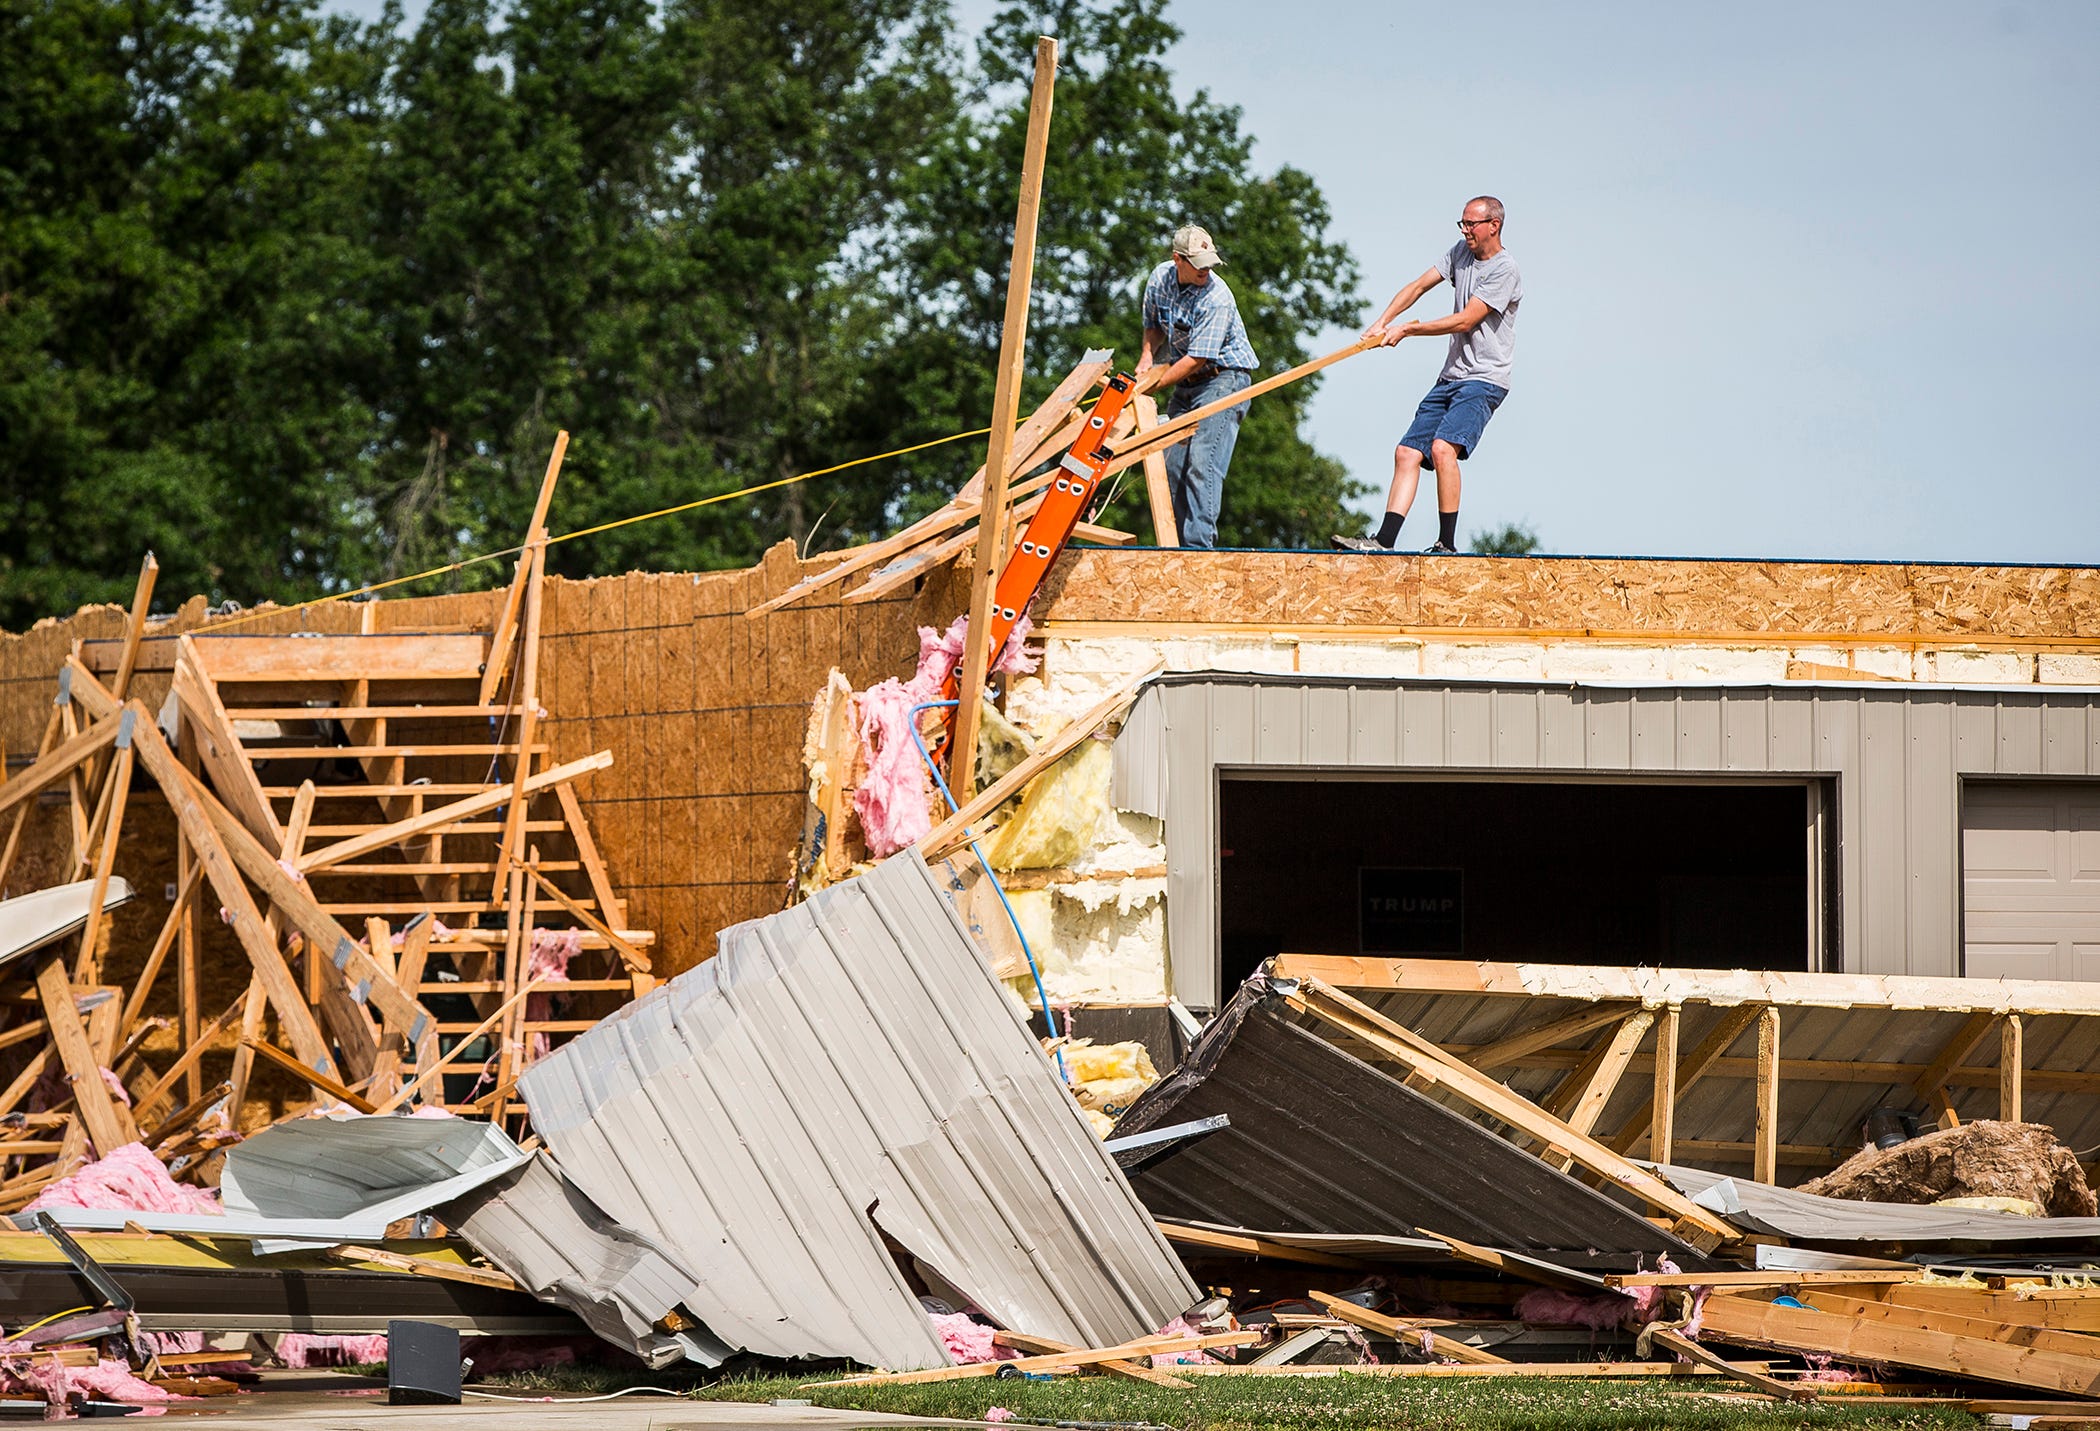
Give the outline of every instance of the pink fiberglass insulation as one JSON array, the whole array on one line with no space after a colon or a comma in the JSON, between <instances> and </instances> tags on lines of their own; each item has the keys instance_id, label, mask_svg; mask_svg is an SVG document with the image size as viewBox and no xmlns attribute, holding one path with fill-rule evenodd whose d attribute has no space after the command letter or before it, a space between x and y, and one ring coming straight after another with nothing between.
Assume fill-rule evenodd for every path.
<instances>
[{"instance_id":1,"label":"pink fiberglass insulation","mask_svg":"<svg viewBox=\"0 0 2100 1431\"><path fill-rule=\"evenodd\" d=\"M576 929L548 930L535 928L526 973L528 984L542 979L564 980L569 978L569 965L582 952L584 932ZM566 997L549 990L527 996L526 1022L541 1022L559 1018ZM552 1049L549 1034L536 1030L530 1037L530 1057L535 1061L546 1056Z\"/></svg>"},{"instance_id":2,"label":"pink fiberglass insulation","mask_svg":"<svg viewBox=\"0 0 2100 1431\"><path fill-rule=\"evenodd\" d=\"M1515 1310L1519 1319L1528 1324L1546 1326L1584 1328L1594 1331L1615 1329L1633 1321L1639 1309L1634 1297L1614 1292L1585 1296L1545 1287L1535 1287L1516 1300Z\"/></svg>"},{"instance_id":3,"label":"pink fiberglass insulation","mask_svg":"<svg viewBox=\"0 0 2100 1431\"><path fill-rule=\"evenodd\" d=\"M47 1186L24 1210L71 1207L113 1211L136 1211L220 1215L224 1211L214 1193L175 1182L163 1164L140 1143L130 1143L116 1149L67 1178Z\"/></svg>"},{"instance_id":4,"label":"pink fiberglass insulation","mask_svg":"<svg viewBox=\"0 0 2100 1431\"><path fill-rule=\"evenodd\" d=\"M910 681L886 680L857 695L859 735L868 760L865 774L852 799L868 849L880 859L921 840L932 829L933 784L912 735L912 707L938 699L947 679L961 661L968 618L961 615L943 635L930 627L920 627L921 650L917 669ZM1024 614L992 666L992 671L1026 675L1038 665L1023 646L1031 624Z\"/></svg>"},{"instance_id":5,"label":"pink fiberglass insulation","mask_svg":"<svg viewBox=\"0 0 2100 1431\"><path fill-rule=\"evenodd\" d=\"M1150 1363L1156 1368L1178 1365L1196 1365L1213 1364L1216 1359L1199 1350L1153 1355ZM1184 1316L1177 1316L1157 1332L1160 1337L1202 1336L1202 1329L1189 1322Z\"/></svg>"},{"instance_id":6,"label":"pink fiberglass insulation","mask_svg":"<svg viewBox=\"0 0 2100 1431\"><path fill-rule=\"evenodd\" d=\"M0 1389L43 1399L55 1407L63 1407L71 1397L87 1397L132 1403L156 1403L186 1399L134 1376L124 1362L106 1358L91 1366L63 1367L49 1356L39 1357L28 1349L0 1342Z\"/></svg>"},{"instance_id":7,"label":"pink fiberglass insulation","mask_svg":"<svg viewBox=\"0 0 2100 1431\"><path fill-rule=\"evenodd\" d=\"M940 1313L928 1312L929 1316L946 1351L957 1364L969 1364L1017 1358L1020 1352L997 1345L993 1339L996 1330L965 1313Z\"/></svg>"},{"instance_id":8,"label":"pink fiberglass insulation","mask_svg":"<svg viewBox=\"0 0 2100 1431\"><path fill-rule=\"evenodd\" d=\"M286 1367L296 1369L372 1364L386 1362L388 1354L388 1343L385 1334L362 1336L329 1336L288 1333L277 1338L274 1347L275 1358Z\"/></svg>"}]
</instances>

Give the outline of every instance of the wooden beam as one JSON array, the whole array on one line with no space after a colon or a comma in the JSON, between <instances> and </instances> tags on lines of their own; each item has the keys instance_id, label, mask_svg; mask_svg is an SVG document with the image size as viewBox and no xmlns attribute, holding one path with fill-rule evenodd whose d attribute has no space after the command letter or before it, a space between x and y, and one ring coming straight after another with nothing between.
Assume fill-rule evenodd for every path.
<instances>
[{"instance_id":1,"label":"wooden beam","mask_svg":"<svg viewBox=\"0 0 2100 1431\"><path fill-rule=\"evenodd\" d=\"M151 598L157 578L158 564L150 550L143 559L128 616L116 673L111 683L112 694L120 701L124 699L136 667L139 646L150 610ZM97 762L91 760L87 768L89 784L95 783L99 774Z\"/></svg>"},{"instance_id":2,"label":"wooden beam","mask_svg":"<svg viewBox=\"0 0 2100 1431\"><path fill-rule=\"evenodd\" d=\"M299 1056L318 1072L333 1072L335 1065L319 1027L244 880L221 834L222 827L237 830L252 844L253 837L184 771L149 716L138 721L133 736L139 755L176 814L184 835L200 862L227 919ZM267 855L263 859L283 882L290 882ZM224 817L223 825L214 819L213 810ZM128 707L143 712L134 700Z\"/></svg>"},{"instance_id":3,"label":"wooden beam","mask_svg":"<svg viewBox=\"0 0 2100 1431\"><path fill-rule=\"evenodd\" d=\"M1508 1360L1448 1337L1417 1323L1376 1313L1323 1291L1315 1289L1308 1292L1308 1297L1334 1317L1362 1329L1372 1331L1406 1345L1419 1346L1426 1337L1431 1354L1468 1365L1505 1365Z\"/></svg>"},{"instance_id":4,"label":"wooden beam","mask_svg":"<svg viewBox=\"0 0 2100 1431\"><path fill-rule=\"evenodd\" d=\"M1476 1109L1543 1144L1570 1152L1574 1162L1678 1221L1681 1237L1714 1245L1741 1236L1728 1222L1681 1195L1667 1184L1499 1084L1443 1053L1439 1048L1349 996L1315 979L1300 979L1296 992L1283 996L1291 1007L1351 1034Z\"/></svg>"},{"instance_id":5,"label":"wooden beam","mask_svg":"<svg viewBox=\"0 0 2100 1431\"><path fill-rule=\"evenodd\" d=\"M268 800L262 793L261 782L237 734L215 687L199 666L192 637L185 635L179 638L180 652L171 682L204 769L209 772L216 796L233 808L247 829L273 849L281 843L284 833Z\"/></svg>"},{"instance_id":6,"label":"wooden beam","mask_svg":"<svg viewBox=\"0 0 2100 1431\"><path fill-rule=\"evenodd\" d=\"M2024 1060L2024 1048L2022 1015L2009 1013L2000 1023L1999 1098L1998 1118L2003 1121L2016 1123L2022 1121L2022 1079Z\"/></svg>"},{"instance_id":7,"label":"wooden beam","mask_svg":"<svg viewBox=\"0 0 2100 1431\"><path fill-rule=\"evenodd\" d=\"M1812 1270L1784 1269L1656 1273L1604 1274L1602 1280L1611 1287L1621 1289L1644 1287L1712 1287L1718 1291L1744 1289L1786 1290L1817 1286L1882 1286L1921 1281L1927 1273L1923 1267L1904 1269L1846 1269Z\"/></svg>"},{"instance_id":8,"label":"wooden beam","mask_svg":"<svg viewBox=\"0 0 2100 1431\"><path fill-rule=\"evenodd\" d=\"M48 717L35 760L29 768L44 760L57 748L61 723L61 708L70 705L70 674L62 669L59 680L59 694ZM0 849L0 898L7 898L7 880L19 847L20 837L31 806L22 802L15 807L6 843ZM5 772L4 764L0 764L0 794L4 794L13 782Z\"/></svg>"},{"instance_id":9,"label":"wooden beam","mask_svg":"<svg viewBox=\"0 0 2100 1431\"><path fill-rule=\"evenodd\" d=\"M379 1111L377 1106L342 1084L315 1071L294 1057L259 1039L244 1036L242 1044L264 1059L304 1081L320 1092L364 1114L373 1114Z\"/></svg>"},{"instance_id":10,"label":"wooden beam","mask_svg":"<svg viewBox=\"0 0 2100 1431\"><path fill-rule=\"evenodd\" d=\"M1340 1269L1359 1270L1364 1266L1362 1260L1281 1243L1249 1234L1230 1232L1160 1220L1155 1223L1164 1238L1175 1244L1206 1251Z\"/></svg>"},{"instance_id":11,"label":"wooden beam","mask_svg":"<svg viewBox=\"0 0 2100 1431\"><path fill-rule=\"evenodd\" d=\"M14 809L74 774L85 760L114 742L119 728L118 717L113 713L94 722L76 735L62 742L0 787L0 814Z\"/></svg>"},{"instance_id":12,"label":"wooden beam","mask_svg":"<svg viewBox=\"0 0 2100 1431\"><path fill-rule=\"evenodd\" d=\"M200 1029L198 1037L191 1041L173 1065L137 1100L136 1109L140 1115L149 1114L157 1107L174 1084L196 1068L214 1040L229 1028L243 1011L248 995L237 998L211 1023ZM238 1109L238 1100L234 1100L234 1107Z\"/></svg>"},{"instance_id":13,"label":"wooden beam","mask_svg":"<svg viewBox=\"0 0 2100 1431\"><path fill-rule=\"evenodd\" d=\"M193 905L202 881L202 871L192 864L181 876L177 896L147 957L127 999L120 1022L120 1037L127 1036L140 1018L165 962Z\"/></svg>"},{"instance_id":14,"label":"wooden beam","mask_svg":"<svg viewBox=\"0 0 2100 1431\"><path fill-rule=\"evenodd\" d=\"M1881 1300L1922 1311L1988 1319L2001 1324L2100 1334L2100 1301L2070 1301L2025 1297L2010 1291L1989 1291L1941 1285L1921 1284L1890 1287Z\"/></svg>"},{"instance_id":15,"label":"wooden beam","mask_svg":"<svg viewBox=\"0 0 2100 1431\"><path fill-rule=\"evenodd\" d=\"M1887 1363L2039 1389L2089 1396L2100 1394L2100 1359L2012 1346L1994 1340L1892 1325L1760 1302L1739 1295L1709 1297L1701 1315L1704 1334L1732 1342L1867 1363Z\"/></svg>"},{"instance_id":16,"label":"wooden beam","mask_svg":"<svg viewBox=\"0 0 2100 1431\"><path fill-rule=\"evenodd\" d=\"M450 1052L421 1066L415 1078L382 1101L371 1111L382 1114L391 1112L419 1094L432 1080L436 1079L462 1055L468 1046L502 1022L512 1009L553 981L541 979L535 980L516 992L482 1022L463 1034Z\"/></svg>"},{"instance_id":17,"label":"wooden beam","mask_svg":"<svg viewBox=\"0 0 2100 1431\"><path fill-rule=\"evenodd\" d=\"M1160 548L1176 548L1180 546L1177 520L1173 509L1171 489L1164 452L1146 454L1142 462L1155 543ZM1140 394L1132 399L1135 416L1135 433L1142 439L1160 424L1156 402L1151 394Z\"/></svg>"},{"instance_id":18,"label":"wooden beam","mask_svg":"<svg viewBox=\"0 0 2100 1431\"><path fill-rule=\"evenodd\" d=\"M1637 1010L1637 1004L1609 1003L1583 1007L1530 1029L1470 1048L1462 1054L1447 1049L1478 1070L1488 1072L1619 1021Z\"/></svg>"},{"instance_id":19,"label":"wooden beam","mask_svg":"<svg viewBox=\"0 0 2100 1431\"><path fill-rule=\"evenodd\" d=\"M1276 957L1275 972L1282 977L1313 977L1340 989L1376 992L1479 994L1532 1001L1550 997L1584 1002L1631 1001L1645 1006L1688 1005L1891 1009L1929 1014L1957 1012L2100 1015L2100 983L1895 975L1865 975L1779 971L1640 968L1357 956L1322 956L1288 953ZM1453 628L1452 634L1463 634L1472 628Z\"/></svg>"},{"instance_id":20,"label":"wooden beam","mask_svg":"<svg viewBox=\"0 0 2100 1431\"><path fill-rule=\"evenodd\" d=\"M472 1285L515 1291L519 1286L511 1277L497 1270L397 1252L385 1249L345 1244L329 1249L324 1255L334 1261L369 1264L395 1271Z\"/></svg>"},{"instance_id":21,"label":"wooden beam","mask_svg":"<svg viewBox=\"0 0 2100 1431\"><path fill-rule=\"evenodd\" d=\"M1674 1147L1674 1123L1677 1094L1678 1048L1682 1008L1673 1005L1665 1009L1657 1024L1657 1039L1654 1057L1649 1143L1651 1161L1666 1164L1671 1161Z\"/></svg>"},{"instance_id":22,"label":"wooden beam","mask_svg":"<svg viewBox=\"0 0 2100 1431\"><path fill-rule=\"evenodd\" d=\"M1142 461L1149 453L1160 452L1187 439L1195 427L1208 417L1300 380L1327 367L1380 345L1381 338L1364 337L1330 353L1259 382L1231 396L1200 406L1167 421L1143 436L1119 447L1103 473L1104 478Z\"/></svg>"},{"instance_id":23,"label":"wooden beam","mask_svg":"<svg viewBox=\"0 0 2100 1431\"><path fill-rule=\"evenodd\" d=\"M1980 1010L1971 1014L1913 1084L1913 1091L1921 1101L1932 1104L1944 1090L1949 1072L1964 1061L1989 1033L1997 1016L1993 1013Z\"/></svg>"},{"instance_id":24,"label":"wooden beam","mask_svg":"<svg viewBox=\"0 0 2100 1431\"><path fill-rule=\"evenodd\" d=\"M1506 1276L1588 1295L1596 1291L1596 1280L1579 1274L1568 1273L1542 1260L1528 1260L1508 1255L1495 1249L1479 1246L1427 1228L1416 1227L1420 1236L1444 1243L1459 1260L1490 1268Z\"/></svg>"},{"instance_id":25,"label":"wooden beam","mask_svg":"<svg viewBox=\"0 0 2100 1431\"><path fill-rule=\"evenodd\" d=\"M1035 750L1000 778L934 827L919 846L928 861L938 859L969 840L969 826L993 813L1037 776L1076 747L1133 700L1141 686L1164 666L1158 661L1139 676L1118 687L1111 694L1037 746Z\"/></svg>"},{"instance_id":26,"label":"wooden beam","mask_svg":"<svg viewBox=\"0 0 2100 1431\"><path fill-rule=\"evenodd\" d=\"M631 972L646 973L651 971L651 962L643 952L546 877L535 863L527 867L527 872L538 887L550 895L573 917L604 939Z\"/></svg>"},{"instance_id":27,"label":"wooden beam","mask_svg":"<svg viewBox=\"0 0 2100 1431\"><path fill-rule=\"evenodd\" d=\"M1788 1383L1779 1381L1760 1370L1728 1361L1680 1332L1667 1326L1657 1325L1647 1332L1652 1345L1662 1347L1695 1364L1705 1366L1745 1383L1756 1391L1783 1401L1796 1402L1813 1402L1818 1398L1807 1383Z\"/></svg>"},{"instance_id":28,"label":"wooden beam","mask_svg":"<svg viewBox=\"0 0 2100 1431\"><path fill-rule=\"evenodd\" d=\"M527 786L533 773L534 757L533 744L537 729L538 705L537 687L545 579L545 533L539 533L539 543L532 556L531 574L525 596L520 638L519 674L514 701L519 706L517 752L513 758L512 794L505 811L504 832L498 852L494 886L501 889L511 866L523 858L529 797Z\"/></svg>"},{"instance_id":29,"label":"wooden beam","mask_svg":"<svg viewBox=\"0 0 2100 1431\"><path fill-rule=\"evenodd\" d=\"M498 807L515 798L511 787L499 787L443 805L310 851L301 856L299 867L302 875L354 859L425 833L441 830ZM525 781L526 796L611 766L614 758L608 750L537 773Z\"/></svg>"},{"instance_id":30,"label":"wooden beam","mask_svg":"<svg viewBox=\"0 0 2100 1431\"><path fill-rule=\"evenodd\" d=\"M1755 1087L1754 1178L1761 1183L1776 1184L1778 1172L1778 1100L1780 1081L1779 1061L1781 1012L1776 1008L1767 1007L1760 1012L1757 1029L1757 1050L1758 1072Z\"/></svg>"},{"instance_id":31,"label":"wooden beam","mask_svg":"<svg viewBox=\"0 0 2100 1431\"><path fill-rule=\"evenodd\" d=\"M80 983L91 984L100 983L98 947L106 917L103 908L118 848L135 758L131 733L138 717L137 709L128 709L119 714L119 726L115 741L117 753L108 778L108 809L93 873L89 901L75 960L75 973Z\"/></svg>"},{"instance_id":32,"label":"wooden beam","mask_svg":"<svg viewBox=\"0 0 2100 1431\"><path fill-rule=\"evenodd\" d=\"M945 561L963 551L972 548L978 539L980 528L967 525L942 540L931 543L914 554L914 560L877 573L865 584L842 599L842 605L864 605L882 599L894 591L912 584L934 571ZM1048 494L1038 491L1014 502L1011 510L1013 522L1017 524L1033 516Z\"/></svg>"},{"instance_id":33,"label":"wooden beam","mask_svg":"<svg viewBox=\"0 0 2100 1431\"><path fill-rule=\"evenodd\" d=\"M36 986L54 1044L67 1075L82 1122L98 1156L105 1156L138 1137L130 1110L117 1103L102 1077L102 1067L79 1016L73 987L69 980L62 954L47 950L39 959Z\"/></svg>"},{"instance_id":34,"label":"wooden beam","mask_svg":"<svg viewBox=\"0 0 2100 1431\"><path fill-rule=\"evenodd\" d=\"M480 704L490 704L507 673L518 622L534 562L534 551L543 547L547 539L546 525L552 496L570 438L566 429L558 431L525 533L525 545L494 628L479 691Z\"/></svg>"},{"instance_id":35,"label":"wooden beam","mask_svg":"<svg viewBox=\"0 0 2100 1431\"><path fill-rule=\"evenodd\" d=\"M1717 1024L1680 1062L1675 1075L1676 1095L1680 1099L1710 1071L1727 1050L1757 1019L1761 1006L1745 1006L1728 1010ZM1652 1131L1654 1112L1652 1097L1648 1105L1638 1110L1605 1142L1614 1152L1627 1153Z\"/></svg>"},{"instance_id":36,"label":"wooden beam","mask_svg":"<svg viewBox=\"0 0 2100 1431\"><path fill-rule=\"evenodd\" d=\"M1565 1122L1578 1133L1589 1136L1610 1097L1617 1088L1640 1043L1654 1023L1654 1012L1643 1009L1625 1019L1605 1043L1596 1072L1574 1100Z\"/></svg>"},{"instance_id":37,"label":"wooden beam","mask_svg":"<svg viewBox=\"0 0 2100 1431\"><path fill-rule=\"evenodd\" d=\"M1970 1316L1954 1312L1925 1310L1890 1301L1805 1289L1794 1295L1815 1309L1846 1318L2004 1342L2012 1345L2100 1360L2100 1337L2086 1332L2064 1331L2005 1322L1989 1316Z\"/></svg>"},{"instance_id":38,"label":"wooden beam","mask_svg":"<svg viewBox=\"0 0 2100 1431\"><path fill-rule=\"evenodd\" d=\"M855 548L824 571L802 579L786 591L750 608L745 616L755 619L840 583L864 570L881 565L898 555L977 518L985 469L980 468L948 505L887 538ZM1015 435L1012 449L1017 455L1007 468L1009 484L1032 464L1028 462L1053 429L1070 417L1082 396L1108 372L1113 354L1092 350Z\"/></svg>"},{"instance_id":39,"label":"wooden beam","mask_svg":"<svg viewBox=\"0 0 2100 1431\"><path fill-rule=\"evenodd\" d=\"M965 802L974 794L979 708L990 664L999 654L989 642L994 589L1005 551L1004 528L1008 498L1007 464L1016 421L1034 261L1037 222L1057 65L1057 40L1043 35L1036 43L1035 66L998 362L986 470L986 481L958 695L950 745L949 787Z\"/></svg>"},{"instance_id":40,"label":"wooden beam","mask_svg":"<svg viewBox=\"0 0 2100 1431\"><path fill-rule=\"evenodd\" d=\"M1209 1350L1214 1348L1251 1345L1261 1340L1261 1333L1249 1331L1200 1335L1154 1336L1099 1349L1028 1356L1009 1360L966 1364L900 1373L883 1373L808 1383L804 1386L826 1387L913 1384L993 1377L1004 1367L1023 1372L1094 1366L1106 1361Z\"/></svg>"},{"instance_id":41,"label":"wooden beam","mask_svg":"<svg viewBox=\"0 0 2100 1431\"><path fill-rule=\"evenodd\" d=\"M1099 1369L1108 1373L1166 1389L1179 1390L1193 1390L1192 1383L1163 1371L1154 1369L1146 1362L1124 1359L1116 1359L1097 1363ZM1067 1353L1084 1350L1071 1344L1027 1334L1001 1330L994 1333L993 1340L996 1345L1028 1353Z\"/></svg>"},{"instance_id":42,"label":"wooden beam","mask_svg":"<svg viewBox=\"0 0 2100 1431\"><path fill-rule=\"evenodd\" d=\"M289 683L404 681L480 681L486 661L488 636L479 632L399 632L378 634L312 633L297 635L203 635L178 639L191 641L199 660L199 673L214 683L270 682Z\"/></svg>"}]
</instances>

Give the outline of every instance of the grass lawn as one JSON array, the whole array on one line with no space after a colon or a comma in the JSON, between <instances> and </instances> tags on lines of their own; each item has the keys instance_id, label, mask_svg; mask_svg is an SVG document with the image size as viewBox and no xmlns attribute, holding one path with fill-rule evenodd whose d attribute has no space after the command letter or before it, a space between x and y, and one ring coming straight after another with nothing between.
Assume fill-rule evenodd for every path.
<instances>
[{"instance_id":1,"label":"grass lawn","mask_svg":"<svg viewBox=\"0 0 2100 1431\"><path fill-rule=\"evenodd\" d=\"M1875 1407L1867 1397L1850 1397L1828 1408L1711 1400L1644 1382L1366 1378L1199 1378L1191 1391L1173 1391L1100 1376L1050 1382L978 1380L867 1388L813 1388L793 1378L720 1381L695 1393L707 1399L760 1401L799 1396L828 1407L976 1419L997 1406L1020 1418L1049 1422L1143 1423L1185 1431L1266 1431L1270 1428L1405 1428L1409 1431L1642 1431L1649 1428L1715 1431L1739 1427L1902 1428L1906 1431L1975 1431L1979 1419L1956 1410L1903 1406ZM1699 1391L1718 1391L1725 1383L1701 1379Z\"/></svg>"}]
</instances>

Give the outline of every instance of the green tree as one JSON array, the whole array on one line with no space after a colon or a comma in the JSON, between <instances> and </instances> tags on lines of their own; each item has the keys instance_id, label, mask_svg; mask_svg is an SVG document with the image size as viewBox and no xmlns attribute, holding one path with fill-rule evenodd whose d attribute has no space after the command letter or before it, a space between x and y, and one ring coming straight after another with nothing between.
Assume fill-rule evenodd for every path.
<instances>
[{"instance_id":1,"label":"green tree","mask_svg":"<svg viewBox=\"0 0 2100 1431\"><path fill-rule=\"evenodd\" d=\"M1496 528L1476 533L1470 541L1469 548L1472 554L1506 556L1523 556L1531 554L1539 548L1539 538L1526 523L1510 522Z\"/></svg>"},{"instance_id":2,"label":"green tree","mask_svg":"<svg viewBox=\"0 0 2100 1431\"><path fill-rule=\"evenodd\" d=\"M1265 374L1311 357L1305 342L1325 325L1357 322L1356 269L1346 247L1328 237L1329 212L1315 182L1295 168L1257 175L1238 109L1216 103L1204 90L1180 99L1161 57L1180 33L1164 16L1165 0L1059 0L1042 10L1009 8L989 25L967 80L968 102L915 166L897 237L899 286L919 331L893 351L897 381L883 386L924 402L916 432L975 426L989 412L1025 132L1034 39L1045 32L1060 40L1060 67L1052 115L1032 296L1027 368L1036 400L1090 348L1114 348L1123 366L1137 362L1141 286L1181 222L1201 222L1212 230L1229 260L1227 274ZM1240 436L1224 504L1221 545L1312 546L1346 520L1345 501L1363 492L1339 462L1315 451L1300 432L1315 383L1309 379L1255 401ZM904 499L867 528L920 512L946 497L959 474L983 459L979 448L961 464L947 457L920 462L898 490ZM1148 532L1142 484L1127 484L1107 519Z\"/></svg>"},{"instance_id":3,"label":"green tree","mask_svg":"<svg viewBox=\"0 0 2100 1431\"><path fill-rule=\"evenodd\" d=\"M340 371L369 359L356 326L331 311L359 289L363 259L328 219L368 131L379 57L356 25L273 0L230 0L209 10L180 0L15 0L0 10L0 46L10 57L8 82L0 87L0 507L0 623L16 627L89 599L126 600L142 550L158 552L164 590L278 594L317 583L337 558L329 474L367 442L371 416L343 394Z\"/></svg>"}]
</instances>

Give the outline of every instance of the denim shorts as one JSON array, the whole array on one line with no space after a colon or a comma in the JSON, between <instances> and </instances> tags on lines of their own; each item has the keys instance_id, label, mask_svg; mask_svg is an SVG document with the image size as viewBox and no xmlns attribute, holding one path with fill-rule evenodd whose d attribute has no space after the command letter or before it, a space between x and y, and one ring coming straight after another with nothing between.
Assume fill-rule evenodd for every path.
<instances>
[{"instance_id":1,"label":"denim shorts","mask_svg":"<svg viewBox=\"0 0 2100 1431\"><path fill-rule=\"evenodd\" d=\"M1439 382L1425 397L1400 445L1414 449L1429 459L1433 440L1440 439L1453 445L1462 460L1472 455L1490 418L1508 394L1508 389L1480 380L1449 380Z\"/></svg>"}]
</instances>

